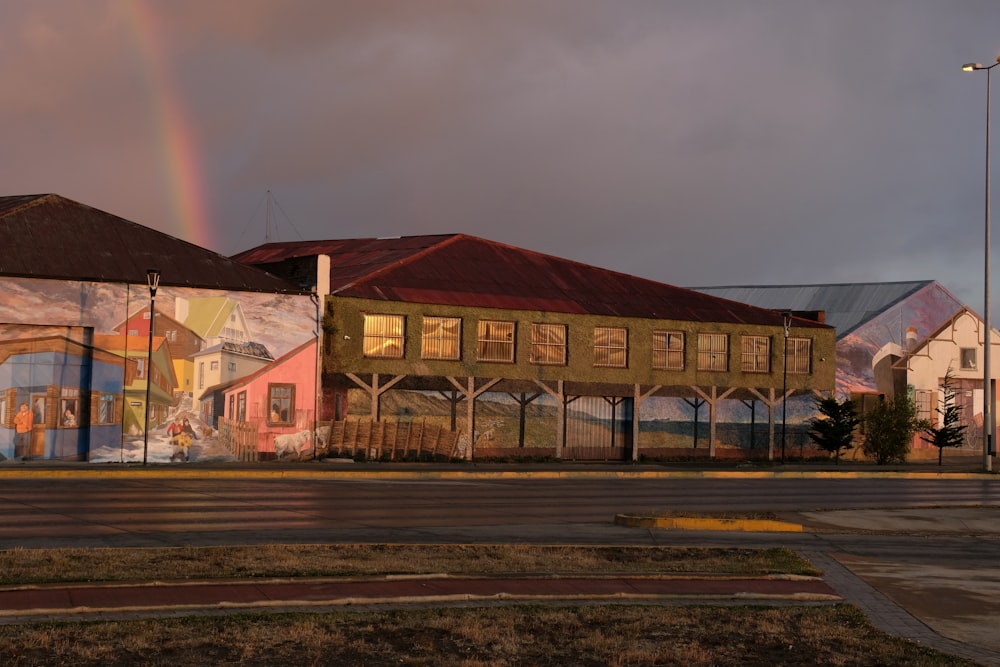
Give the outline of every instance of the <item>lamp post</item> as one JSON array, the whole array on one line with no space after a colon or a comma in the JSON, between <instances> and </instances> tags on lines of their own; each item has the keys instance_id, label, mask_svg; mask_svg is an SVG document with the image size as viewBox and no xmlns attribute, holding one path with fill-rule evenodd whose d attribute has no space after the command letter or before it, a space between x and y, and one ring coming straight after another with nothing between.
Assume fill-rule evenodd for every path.
<instances>
[{"instance_id":1,"label":"lamp post","mask_svg":"<svg viewBox=\"0 0 1000 667\"><path fill-rule=\"evenodd\" d=\"M781 463L785 464L786 434L787 402L787 363L788 341L789 329L791 321L791 312L782 312L784 341L783 344L783 375L782 398L782 418L781 441Z\"/></svg>"},{"instance_id":2,"label":"lamp post","mask_svg":"<svg viewBox=\"0 0 1000 667\"><path fill-rule=\"evenodd\" d=\"M1000 63L1000 56L996 62L986 67L978 63L970 63L963 65L962 70L968 72L985 70L987 75L986 106L986 130L985 191L984 307L983 340L984 344L983 363L983 466L986 473L991 471L992 442L991 437L995 430L993 410L994 404L991 377L990 265L991 253L990 224L990 98L990 71Z\"/></svg>"},{"instance_id":3,"label":"lamp post","mask_svg":"<svg viewBox=\"0 0 1000 667\"><path fill-rule=\"evenodd\" d=\"M150 297L150 317L148 337L148 343L145 372L146 378L145 401L145 413L143 437L144 441L143 456L143 465L147 465L148 449L148 441L150 401L150 391L152 379L152 344L155 321L155 298L160 279L160 272L156 269L147 269L147 281Z\"/></svg>"}]
</instances>

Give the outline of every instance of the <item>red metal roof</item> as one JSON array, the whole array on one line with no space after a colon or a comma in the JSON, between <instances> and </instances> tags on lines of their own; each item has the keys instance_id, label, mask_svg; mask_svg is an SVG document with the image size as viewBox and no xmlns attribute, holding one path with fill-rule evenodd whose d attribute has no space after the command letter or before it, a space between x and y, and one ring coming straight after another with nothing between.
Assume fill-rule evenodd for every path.
<instances>
[{"instance_id":1,"label":"red metal roof","mask_svg":"<svg viewBox=\"0 0 1000 667\"><path fill-rule=\"evenodd\" d=\"M371 299L447 305L571 313L687 321L740 323L782 326L782 315L776 312L621 273L462 234L268 244L235 256L238 260L267 266L271 271L280 272L279 263L325 253L331 256L331 292L337 295ZM814 322L796 318L795 326L825 326Z\"/></svg>"},{"instance_id":2,"label":"red metal roof","mask_svg":"<svg viewBox=\"0 0 1000 667\"><path fill-rule=\"evenodd\" d=\"M54 194L0 197L0 275L69 280L84 280L146 284L146 269L160 269L162 285L260 292L299 293L300 289L286 280L179 239Z\"/></svg>"}]
</instances>

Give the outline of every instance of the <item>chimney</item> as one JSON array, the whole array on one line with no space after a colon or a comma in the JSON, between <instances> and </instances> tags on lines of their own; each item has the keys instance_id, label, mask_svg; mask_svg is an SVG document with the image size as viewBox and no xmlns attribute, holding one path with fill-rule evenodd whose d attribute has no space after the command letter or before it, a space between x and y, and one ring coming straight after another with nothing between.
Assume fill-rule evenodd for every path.
<instances>
[{"instance_id":1,"label":"chimney","mask_svg":"<svg viewBox=\"0 0 1000 667\"><path fill-rule=\"evenodd\" d=\"M906 330L906 340L905 349L911 352L916 345L918 341L917 328L913 326L909 326Z\"/></svg>"}]
</instances>

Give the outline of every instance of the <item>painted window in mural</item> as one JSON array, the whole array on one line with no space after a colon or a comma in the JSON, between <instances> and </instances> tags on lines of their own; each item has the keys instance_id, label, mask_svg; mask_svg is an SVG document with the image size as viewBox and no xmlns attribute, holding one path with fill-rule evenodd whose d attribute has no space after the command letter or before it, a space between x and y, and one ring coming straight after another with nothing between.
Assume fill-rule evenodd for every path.
<instances>
[{"instance_id":1,"label":"painted window in mural","mask_svg":"<svg viewBox=\"0 0 1000 667\"><path fill-rule=\"evenodd\" d=\"M404 336L405 318L401 315L364 314L363 352L365 357L376 358L404 358Z\"/></svg>"},{"instance_id":2,"label":"painted window in mural","mask_svg":"<svg viewBox=\"0 0 1000 667\"><path fill-rule=\"evenodd\" d=\"M567 361L567 325L559 324L548 324L534 323L532 327L532 344L530 360L533 364L548 365L565 365Z\"/></svg>"},{"instance_id":3,"label":"painted window in mural","mask_svg":"<svg viewBox=\"0 0 1000 667\"><path fill-rule=\"evenodd\" d=\"M728 370L728 338L726 334L716 333L698 333L698 370L709 371L720 371L724 372Z\"/></svg>"},{"instance_id":4,"label":"painted window in mural","mask_svg":"<svg viewBox=\"0 0 1000 667\"><path fill-rule=\"evenodd\" d=\"M787 343L786 356L787 372L797 374L807 374L811 372L811 339L803 338L788 338Z\"/></svg>"},{"instance_id":5,"label":"painted window in mural","mask_svg":"<svg viewBox=\"0 0 1000 667\"><path fill-rule=\"evenodd\" d=\"M97 418L98 424L111 424L116 422L116 408L119 404L116 395L111 393L100 393L97 398Z\"/></svg>"},{"instance_id":6,"label":"painted window in mural","mask_svg":"<svg viewBox=\"0 0 1000 667\"><path fill-rule=\"evenodd\" d=\"M974 348L960 348L960 357L961 369L966 370L975 370L977 367L977 350Z\"/></svg>"},{"instance_id":7,"label":"painted window in mural","mask_svg":"<svg viewBox=\"0 0 1000 667\"><path fill-rule=\"evenodd\" d=\"M742 339L742 371L749 373L766 373L770 371L770 337L757 335L745 335L741 337Z\"/></svg>"},{"instance_id":8,"label":"painted window in mural","mask_svg":"<svg viewBox=\"0 0 1000 667\"><path fill-rule=\"evenodd\" d=\"M146 370L147 364L145 358L139 358L135 361L137 362L136 371L136 377L141 379L146 377Z\"/></svg>"},{"instance_id":9,"label":"painted window in mural","mask_svg":"<svg viewBox=\"0 0 1000 667\"><path fill-rule=\"evenodd\" d=\"M684 370L684 332L654 331L653 336L653 368L663 370Z\"/></svg>"},{"instance_id":10,"label":"painted window in mural","mask_svg":"<svg viewBox=\"0 0 1000 667\"><path fill-rule=\"evenodd\" d=\"M247 394L244 390L237 395L237 406L236 419L241 422L246 421L246 414Z\"/></svg>"},{"instance_id":11,"label":"painted window in mural","mask_svg":"<svg viewBox=\"0 0 1000 667\"><path fill-rule=\"evenodd\" d=\"M422 343L422 359L434 359L455 360L460 359L461 345L461 318L432 316L425 316L423 320Z\"/></svg>"},{"instance_id":12,"label":"painted window in mural","mask_svg":"<svg viewBox=\"0 0 1000 667\"><path fill-rule=\"evenodd\" d=\"M290 425L295 423L295 385L286 383L268 383L268 403L270 407L268 421L272 425Z\"/></svg>"},{"instance_id":13,"label":"painted window in mural","mask_svg":"<svg viewBox=\"0 0 1000 667\"><path fill-rule=\"evenodd\" d=\"M79 389L74 387L62 387L61 392L60 401L59 424L61 428L78 428L80 425L80 404Z\"/></svg>"},{"instance_id":14,"label":"painted window in mural","mask_svg":"<svg viewBox=\"0 0 1000 667\"><path fill-rule=\"evenodd\" d=\"M478 324L477 339L477 357L478 361L503 362L513 362L515 357L515 323L511 321L480 320Z\"/></svg>"},{"instance_id":15,"label":"painted window in mural","mask_svg":"<svg viewBox=\"0 0 1000 667\"><path fill-rule=\"evenodd\" d=\"M596 327L594 331L594 365L600 367L627 368L627 353L628 331L623 327Z\"/></svg>"}]
</instances>

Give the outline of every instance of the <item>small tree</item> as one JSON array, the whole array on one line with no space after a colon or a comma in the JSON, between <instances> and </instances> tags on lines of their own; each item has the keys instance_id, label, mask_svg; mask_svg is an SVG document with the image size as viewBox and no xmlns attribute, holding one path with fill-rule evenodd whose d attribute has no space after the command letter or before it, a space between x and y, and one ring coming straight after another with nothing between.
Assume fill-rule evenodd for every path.
<instances>
[{"instance_id":1,"label":"small tree","mask_svg":"<svg viewBox=\"0 0 1000 667\"><path fill-rule=\"evenodd\" d=\"M952 379L950 366L940 386L943 400L935 410L941 417L941 426L936 427L929 423L923 430L926 435L921 436L923 440L939 448L938 465L942 466L943 451L944 447L960 447L964 441L964 435L967 425L961 423L962 409L955 401L957 390L953 387Z\"/></svg>"},{"instance_id":2,"label":"small tree","mask_svg":"<svg viewBox=\"0 0 1000 667\"><path fill-rule=\"evenodd\" d=\"M883 465L895 462L904 463L914 434L928 425L926 420L917 419L915 403L907 396L901 395L892 400L882 400L867 412L864 419L866 437L863 447L864 453L872 458L876 464Z\"/></svg>"},{"instance_id":3,"label":"small tree","mask_svg":"<svg viewBox=\"0 0 1000 667\"><path fill-rule=\"evenodd\" d=\"M817 397L816 406L821 416L810 420L808 435L816 445L828 452L834 453L838 464L842 449L851 448L855 430L861 420L854 402L848 398L839 402L834 396L829 397Z\"/></svg>"}]
</instances>

